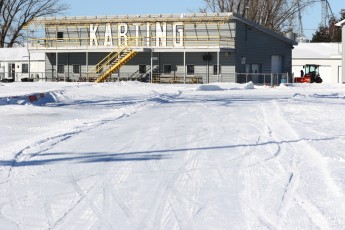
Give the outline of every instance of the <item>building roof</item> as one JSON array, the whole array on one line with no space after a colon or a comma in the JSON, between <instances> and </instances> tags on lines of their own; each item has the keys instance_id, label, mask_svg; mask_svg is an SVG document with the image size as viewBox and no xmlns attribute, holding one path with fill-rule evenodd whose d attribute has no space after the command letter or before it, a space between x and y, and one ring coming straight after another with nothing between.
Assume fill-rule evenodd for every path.
<instances>
[{"instance_id":1,"label":"building roof","mask_svg":"<svg viewBox=\"0 0 345 230\"><path fill-rule=\"evenodd\" d=\"M276 38L288 43L292 45L296 45L299 44L295 41L291 39L290 39L284 35L276 32L270 29L264 27L250 20L240 16L240 15L233 13L232 14L232 18L242 22L243 23L251 26L252 27L257 29Z\"/></svg>"},{"instance_id":2,"label":"building roof","mask_svg":"<svg viewBox=\"0 0 345 230\"><path fill-rule=\"evenodd\" d=\"M38 25L54 26L57 25L73 25L87 24L94 23L92 24L103 23L137 23L148 22L152 23L159 22L175 22L177 21L186 23L209 22L213 21L220 22L227 22L231 17L233 13L200 13L186 14L153 14L131 15L126 15L104 16L76 16L54 17L39 17L32 20L29 24Z\"/></svg>"},{"instance_id":3,"label":"building roof","mask_svg":"<svg viewBox=\"0 0 345 230\"><path fill-rule=\"evenodd\" d=\"M27 48L25 47L20 47L16 48L0 48L0 61L27 61L29 58L29 53ZM44 61L45 59L45 55L42 51L42 53L30 53L30 60L35 61Z\"/></svg>"},{"instance_id":4,"label":"building roof","mask_svg":"<svg viewBox=\"0 0 345 230\"><path fill-rule=\"evenodd\" d=\"M341 26L345 25L345 19L341 21L337 23L336 22L336 26L343 27Z\"/></svg>"},{"instance_id":5,"label":"building roof","mask_svg":"<svg viewBox=\"0 0 345 230\"><path fill-rule=\"evenodd\" d=\"M332 59L341 58L341 53L342 47L341 43L300 43L296 46L295 46L292 52L292 58L295 59Z\"/></svg>"},{"instance_id":6,"label":"building roof","mask_svg":"<svg viewBox=\"0 0 345 230\"><path fill-rule=\"evenodd\" d=\"M96 16L88 17L90 16L58 17L39 17L32 20L28 26L32 25L37 26L53 26L60 25L62 26L73 25L108 23L139 23L148 22L152 23L159 22L172 22L195 23L225 23L231 20L237 20L241 22L259 30L276 38L288 43L292 45L297 45L297 43L283 35L278 33L274 31L261 26L260 25L237 14L232 12L226 12L224 13L200 13L178 14L163 14L137 15L103 16Z\"/></svg>"}]
</instances>

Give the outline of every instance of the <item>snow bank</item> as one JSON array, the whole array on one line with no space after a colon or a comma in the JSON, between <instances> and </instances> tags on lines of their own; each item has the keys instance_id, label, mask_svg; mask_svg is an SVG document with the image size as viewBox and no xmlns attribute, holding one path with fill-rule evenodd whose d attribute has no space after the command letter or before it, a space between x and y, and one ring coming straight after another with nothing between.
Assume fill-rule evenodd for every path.
<instances>
[{"instance_id":1,"label":"snow bank","mask_svg":"<svg viewBox=\"0 0 345 230\"><path fill-rule=\"evenodd\" d=\"M219 91L223 90L220 86L216 85L201 85L197 87L197 90L202 91Z\"/></svg>"},{"instance_id":2,"label":"snow bank","mask_svg":"<svg viewBox=\"0 0 345 230\"><path fill-rule=\"evenodd\" d=\"M35 93L27 95L10 97L4 97L0 98L0 105L18 104L21 105L43 105L48 103L52 103L56 102L56 100L53 93L52 92L49 92L45 93Z\"/></svg>"},{"instance_id":3,"label":"snow bank","mask_svg":"<svg viewBox=\"0 0 345 230\"><path fill-rule=\"evenodd\" d=\"M231 90L237 90L250 89L254 89L254 83L250 81L250 82L244 84L234 83L216 83L201 85L197 87L197 90L200 91L212 91Z\"/></svg>"}]
</instances>

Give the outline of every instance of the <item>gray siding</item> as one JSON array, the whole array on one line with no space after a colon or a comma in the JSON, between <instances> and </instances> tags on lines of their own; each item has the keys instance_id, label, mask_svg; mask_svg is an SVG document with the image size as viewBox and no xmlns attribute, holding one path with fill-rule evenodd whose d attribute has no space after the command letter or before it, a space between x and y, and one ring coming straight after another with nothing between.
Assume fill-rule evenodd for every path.
<instances>
[{"instance_id":1,"label":"gray siding","mask_svg":"<svg viewBox=\"0 0 345 230\"><path fill-rule=\"evenodd\" d=\"M290 44L263 32L255 28L238 21L236 28L236 72L241 73L246 72L246 68L244 64L241 64L241 57L246 57L246 64L260 64L263 73L271 73L271 59L272 55L278 55L283 57L283 72L291 72L292 52L292 45Z\"/></svg>"},{"instance_id":2,"label":"gray siding","mask_svg":"<svg viewBox=\"0 0 345 230\"><path fill-rule=\"evenodd\" d=\"M201 77L204 84L209 81L213 82L217 81L218 76L213 74L213 66L217 64L217 53L209 53L205 52L201 53L196 52L186 53L186 65L194 65L194 76ZM183 78L184 76L184 54L175 52L166 52L162 53L154 53L153 55L159 59L153 62L154 69L158 67L159 72L163 74L164 65L171 65L172 69L171 77L172 76ZM235 81L235 57L234 53L220 53L219 59L220 57L219 63L221 67L221 73L218 80L229 82L230 80L231 82ZM135 72L139 70L139 64L150 66L150 53L140 53L124 66L120 70L121 74L130 75ZM203 56L207 54L211 56L211 61L204 61Z\"/></svg>"}]
</instances>

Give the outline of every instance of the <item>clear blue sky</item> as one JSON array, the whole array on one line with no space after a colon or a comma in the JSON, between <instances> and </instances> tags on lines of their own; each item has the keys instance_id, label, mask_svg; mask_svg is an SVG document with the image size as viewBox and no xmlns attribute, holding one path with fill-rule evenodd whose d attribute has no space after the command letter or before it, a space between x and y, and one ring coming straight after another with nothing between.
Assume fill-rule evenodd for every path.
<instances>
[{"instance_id":1,"label":"clear blue sky","mask_svg":"<svg viewBox=\"0 0 345 230\"><path fill-rule=\"evenodd\" d=\"M63 0L70 5L70 9L67 13L68 16L91 16L114 15L120 15L129 14L133 15L140 14L158 14L181 13L198 12L200 8L204 6L203 0L121 0L69 0ZM311 38L321 21L321 3L315 3L312 7L305 9L302 15L304 31L307 38ZM336 17L340 17L340 10L345 8L345 0L328 0Z\"/></svg>"}]
</instances>

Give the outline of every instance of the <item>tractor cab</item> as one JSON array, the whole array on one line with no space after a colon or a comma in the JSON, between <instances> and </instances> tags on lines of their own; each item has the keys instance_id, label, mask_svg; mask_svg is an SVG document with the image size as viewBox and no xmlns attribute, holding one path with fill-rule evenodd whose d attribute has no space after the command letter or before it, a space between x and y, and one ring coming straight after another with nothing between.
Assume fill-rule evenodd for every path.
<instances>
[{"instance_id":1,"label":"tractor cab","mask_svg":"<svg viewBox=\"0 0 345 230\"><path fill-rule=\"evenodd\" d=\"M320 65L311 64L307 64L303 66L304 70L305 71L301 70L301 76L299 77L295 77L294 80L295 83L320 83L322 82L322 78L320 77L319 70Z\"/></svg>"}]
</instances>

